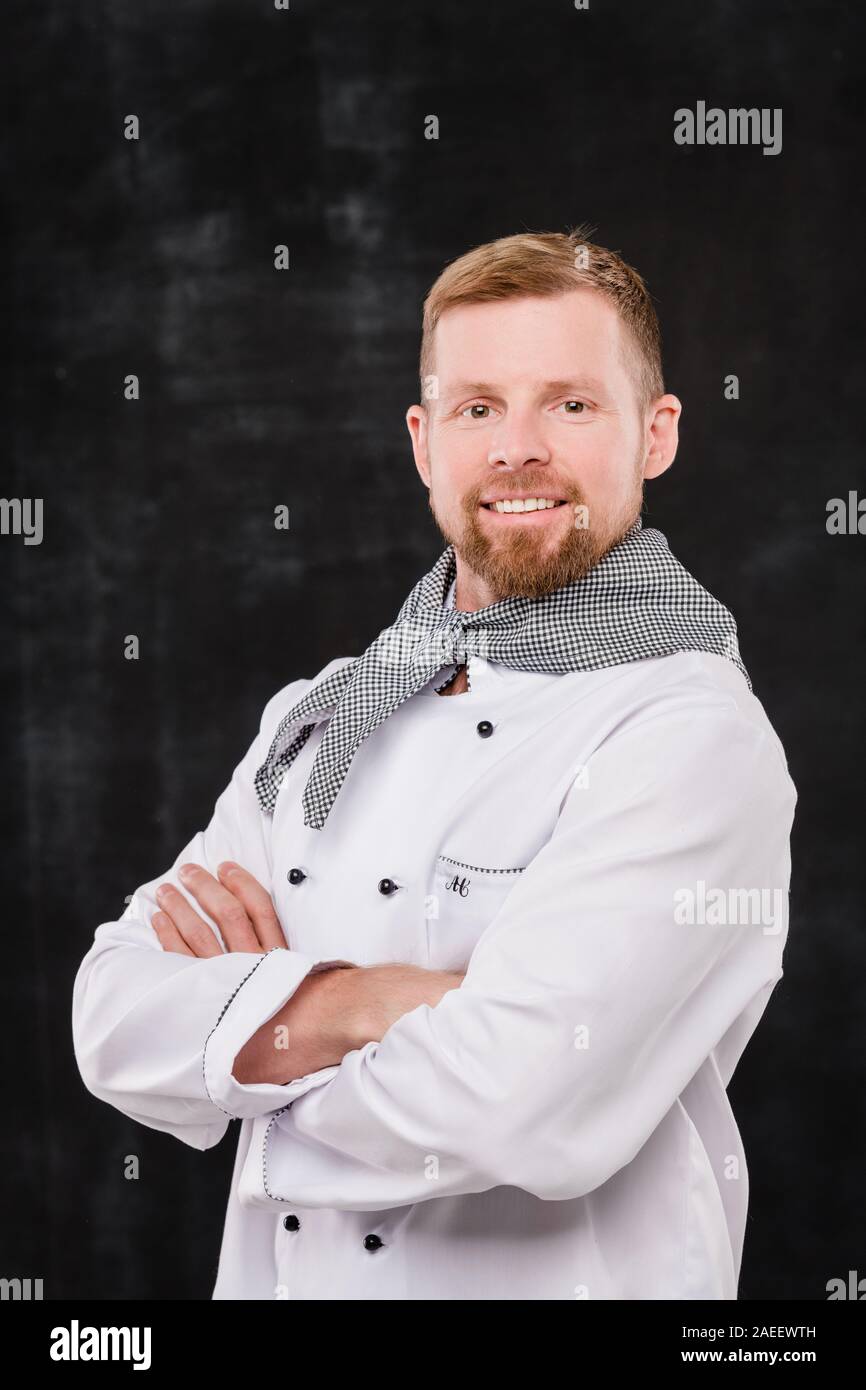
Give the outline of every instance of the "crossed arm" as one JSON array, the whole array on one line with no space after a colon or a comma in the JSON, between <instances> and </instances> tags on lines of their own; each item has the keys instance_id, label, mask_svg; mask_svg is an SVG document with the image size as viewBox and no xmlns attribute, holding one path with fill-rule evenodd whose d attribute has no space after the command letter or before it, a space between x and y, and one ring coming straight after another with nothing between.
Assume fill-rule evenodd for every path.
<instances>
[{"instance_id":1,"label":"crossed arm","mask_svg":"<svg viewBox=\"0 0 866 1390\"><path fill-rule=\"evenodd\" d=\"M477 942L463 979L399 965L330 969L334 964L287 948L264 883L272 872L252 779L272 735L272 717L219 801L211 824L178 859L177 886L161 899L144 884L120 922L103 924L79 971L72 1005L76 1055L88 1089L126 1114L201 1149L220 1141L231 1117L254 1120L241 1203L271 1209L282 1202L367 1211L510 1184L549 1200L593 1191L636 1154L712 1051L724 1085L779 975L787 921L684 922L673 911L679 894L702 882L714 889L776 891L785 908L790 867L787 843L796 795L778 751L763 730L714 693L683 699L675 688L669 699L642 710L592 755L590 787L564 796L555 830ZM178 874L186 860L201 868L195 886ZM248 869L232 881L227 855ZM427 1178L430 1154L438 1158L437 1182ZM212 929L184 898L193 894Z\"/></svg>"},{"instance_id":2,"label":"crossed arm","mask_svg":"<svg viewBox=\"0 0 866 1390\"><path fill-rule=\"evenodd\" d=\"M346 1053L382 1038L389 1027L406 1013L422 1004L435 1006L447 990L460 986L464 973L433 971L409 964L395 963L366 967L337 962L345 968L317 969L305 978L288 1001L250 1037L235 1059L231 1074L242 1084L260 1083L284 1084L331 1065L339 1065ZM229 861L219 864L216 877L194 862L180 867L177 873L187 890L216 923L228 952L258 953L288 946L270 894L252 875L240 865ZM164 950L205 959L223 952L213 930L174 886L167 882L155 891L161 909L152 917L152 925Z\"/></svg>"}]
</instances>

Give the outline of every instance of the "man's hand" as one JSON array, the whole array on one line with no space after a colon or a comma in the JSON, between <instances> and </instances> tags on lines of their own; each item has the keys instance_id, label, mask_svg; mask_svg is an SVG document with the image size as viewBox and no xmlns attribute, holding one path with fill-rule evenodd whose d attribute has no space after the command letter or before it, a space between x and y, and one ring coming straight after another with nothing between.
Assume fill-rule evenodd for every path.
<instances>
[{"instance_id":1,"label":"man's hand","mask_svg":"<svg viewBox=\"0 0 866 1390\"><path fill-rule=\"evenodd\" d=\"M217 924L227 951L263 953L274 947L287 948L287 943L272 900L266 889L247 871L230 860L218 865L218 879L202 867L194 864L182 865L177 873L184 886ZM164 950L204 958L222 954L223 950L210 924L197 913L182 894L170 884L162 884L155 893L162 910L153 915L152 924Z\"/></svg>"}]
</instances>

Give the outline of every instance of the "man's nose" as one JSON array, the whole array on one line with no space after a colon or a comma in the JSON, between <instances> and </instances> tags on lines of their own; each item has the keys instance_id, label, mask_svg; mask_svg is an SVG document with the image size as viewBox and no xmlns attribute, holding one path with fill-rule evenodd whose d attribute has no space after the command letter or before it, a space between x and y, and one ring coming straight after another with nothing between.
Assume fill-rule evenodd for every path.
<instances>
[{"instance_id":1,"label":"man's nose","mask_svg":"<svg viewBox=\"0 0 866 1390\"><path fill-rule=\"evenodd\" d=\"M548 463L552 456L535 413L526 412L510 412L500 423L491 441L487 462L492 466L505 466L516 471L529 466Z\"/></svg>"}]
</instances>

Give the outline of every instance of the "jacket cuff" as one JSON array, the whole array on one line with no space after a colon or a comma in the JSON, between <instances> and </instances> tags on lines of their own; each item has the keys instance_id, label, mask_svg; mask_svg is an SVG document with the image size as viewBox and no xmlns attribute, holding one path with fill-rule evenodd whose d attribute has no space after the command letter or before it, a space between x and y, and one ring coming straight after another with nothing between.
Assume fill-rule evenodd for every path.
<instances>
[{"instance_id":1,"label":"jacket cuff","mask_svg":"<svg viewBox=\"0 0 866 1390\"><path fill-rule=\"evenodd\" d=\"M230 995L205 1042L202 1058L204 1087L211 1102L232 1118L246 1119L282 1109L307 1091L331 1079L340 1068L336 1065L325 1067L285 1084L269 1083L241 1083L231 1074L235 1059L245 1044L265 1021L275 1015L308 975L324 970L353 964L342 960L316 962L311 956L285 948L275 947L256 958L255 963Z\"/></svg>"}]
</instances>

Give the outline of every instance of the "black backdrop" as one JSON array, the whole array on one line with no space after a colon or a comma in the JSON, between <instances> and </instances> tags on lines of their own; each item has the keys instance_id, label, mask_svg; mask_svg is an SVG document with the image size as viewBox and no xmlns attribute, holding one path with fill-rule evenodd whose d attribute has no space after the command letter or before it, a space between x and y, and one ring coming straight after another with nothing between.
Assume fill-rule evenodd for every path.
<instances>
[{"instance_id":1,"label":"black backdrop","mask_svg":"<svg viewBox=\"0 0 866 1390\"><path fill-rule=\"evenodd\" d=\"M646 276L662 318L667 386L685 402L677 464L649 488L646 522L662 528L679 558L734 611L755 688L783 740L799 795L787 969L729 1091L749 1156L751 1195L741 1297L824 1299L827 1279L866 1269L862 1215L864 1051L861 708L864 670L861 595L866 537L827 534L826 503L863 483L861 228L854 206L863 157L860 19L853 4L610 3L414 0L412 5L211 0L76 6L7 0L10 154L3 183L12 223L4 496L44 498L43 543L3 534L4 851L8 871L5 962L2 1276L43 1277L45 1297L210 1297L238 1126L204 1155L129 1121L85 1092L71 1052L71 981L98 923L120 916L126 893L167 868L210 811L255 732L264 702L281 686L369 643L441 549L410 454L403 411L415 399L421 299L445 262L477 243L522 230L560 230L585 219ZM696 104L783 109L783 148L676 146L673 111ZM141 1180L124 1180L123 1156L141 1155ZM141 660L124 660L126 635L140 636ZM139 375L141 399L124 400L126 374ZM726 374L740 376L740 400L723 398ZM289 246L290 270L274 269L273 247ZM289 531L274 530L273 508L290 507ZM127 115L139 116L140 139L123 139ZM423 138L428 115L440 118L439 140Z\"/></svg>"}]
</instances>

